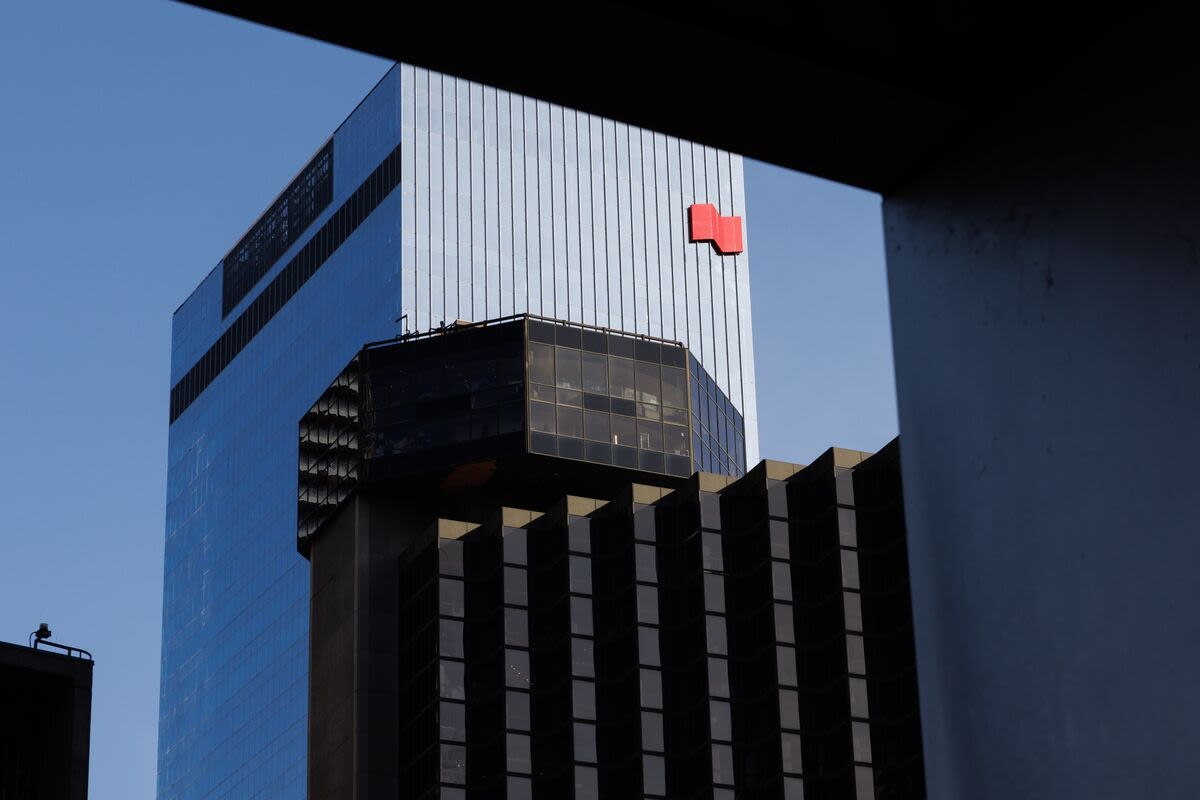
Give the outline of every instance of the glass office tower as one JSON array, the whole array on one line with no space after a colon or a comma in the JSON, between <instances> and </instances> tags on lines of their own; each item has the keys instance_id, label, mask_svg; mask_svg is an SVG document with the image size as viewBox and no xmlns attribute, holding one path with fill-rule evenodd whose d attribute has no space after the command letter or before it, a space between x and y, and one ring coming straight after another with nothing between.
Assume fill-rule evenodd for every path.
<instances>
[{"instance_id":1,"label":"glass office tower","mask_svg":"<svg viewBox=\"0 0 1200 800\"><path fill-rule=\"evenodd\" d=\"M296 552L296 425L363 343L462 319L481 320L524 312L676 340L686 344L743 426L746 441L741 449L705 428L705 470L737 474L758 460L747 255L719 255L708 242L689 242L688 207L711 202L724 215L743 215L742 162L737 156L412 67L396 65L175 313L173 320L158 790L159 798L304 797L309 566Z\"/></svg>"}]
</instances>

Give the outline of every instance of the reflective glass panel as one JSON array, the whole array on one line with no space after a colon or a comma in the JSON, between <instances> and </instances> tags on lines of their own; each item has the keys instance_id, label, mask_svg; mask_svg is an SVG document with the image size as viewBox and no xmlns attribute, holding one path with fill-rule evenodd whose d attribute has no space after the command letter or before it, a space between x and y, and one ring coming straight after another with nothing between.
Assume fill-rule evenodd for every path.
<instances>
[{"instance_id":1,"label":"reflective glass panel","mask_svg":"<svg viewBox=\"0 0 1200 800\"><path fill-rule=\"evenodd\" d=\"M531 774L531 737L527 735L518 733L508 733L506 739L507 770L512 773L525 774Z\"/></svg>"},{"instance_id":2,"label":"reflective glass panel","mask_svg":"<svg viewBox=\"0 0 1200 800\"><path fill-rule=\"evenodd\" d=\"M637 447L636 422L633 418L616 415L612 415L611 419L612 441L613 444L632 448Z\"/></svg>"},{"instance_id":3,"label":"reflective glass panel","mask_svg":"<svg viewBox=\"0 0 1200 800\"><path fill-rule=\"evenodd\" d=\"M659 365L639 361L635 361L636 400L643 402L657 404L662 404L662 390Z\"/></svg>"},{"instance_id":4,"label":"reflective glass panel","mask_svg":"<svg viewBox=\"0 0 1200 800\"><path fill-rule=\"evenodd\" d=\"M555 383L557 387L580 390L583 388L581 373L581 354L579 350L557 347L555 351Z\"/></svg>"},{"instance_id":5,"label":"reflective glass panel","mask_svg":"<svg viewBox=\"0 0 1200 800\"><path fill-rule=\"evenodd\" d=\"M610 415L604 411L584 411L584 435L587 440L601 442L610 442L611 437L610 420Z\"/></svg>"},{"instance_id":6,"label":"reflective glass panel","mask_svg":"<svg viewBox=\"0 0 1200 800\"><path fill-rule=\"evenodd\" d=\"M528 605L527 573L525 569L514 567L504 567L504 590L505 602L523 606Z\"/></svg>"},{"instance_id":7,"label":"reflective glass panel","mask_svg":"<svg viewBox=\"0 0 1200 800\"><path fill-rule=\"evenodd\" d=\"M583 439L584 435L582 409L559 406L557 415L558 435Z\"/></svg>"},{"instance_id":8,"label":"reflective glass panel","mask_svg":"<svg viewBox=\"0 0 1200 800\"><path fill-rule=\"evenodd\" d=\"M531 684L530 678L529 657L528 651L512 649L505 649L506 665L506 685L511 687L529 689Z\"/></svg>"},{"instance_id":9,"label":"reflective glass panel","mask_svg":"<svg viewBox=\"0 0 1200 800\"><path fill-rule=\"evenodd\" d=\"M526 731L530 731L530 694L523 692L510 690L506 692L506 726L511 729Z\"/></svg>"},{"instance_id":10,"label":"reflective glass panel","mask_svg":"<svg viewBox=\"0 0 1200 800\"><path fill-rule=\"evenodd\" d=\"M608 394L608 382L607 373L608 359L604 354L585 352L582 355L583 381L583 389L587 392L602 394Z\"/></svg>"},{"instance_id":11,"label":"reflective glass panel","mask_svg":"<svg viewBox=\"0 0 1200 800\"><path fill-rule=\"evenodd\" d=\"M551 385L555 384L554 375L554 348L548 345L530 342L529 347L528 380L531 382Z\"/></svg>"},{"instance_id":12,"label":"reflective glass panel","mask_svg":"<svg viewBox=\"0 0 1200 800\"><path fill-rule=\"evenodd\" d=\"M634 400L636 396L635 391L634 362L629 359L609 356L609 394L615 397L630 400Z\"/></svg>"},{"instance_id":13,"label":"reflective glass panel","mask_svg":"<svg viewBox=\"0 0 1200 800\"><path fill-rule=\"evenodd\" d=\"M556 430L555 415L555 406L544 403L536 402L530 402L529 406L530 414L529 418L531 431L541 432L553 434Z\"/></svg>"},{"instance_id":14,"label":"reflective glass panel","mask_svg":"<svg viewBox=\"0 0 1200 800\"><path fill-rule=\"evenodd\" d=\"M572 680L572 689L573 715L577 718L595 720L596 716L595 697L595 685L592 681Z\"/></svg>"},{"instance_id":15,"label":"reflective glass panel","mask_svg":"<svg viewBox=\"0 0 1200 800\"><path fill-rule=\"evenodd\" d=\"M664 366L661 370L662 386L662 404L677 408L686 408L687 402L686 377L684 370Z\"/></svg>"}]
</instances>

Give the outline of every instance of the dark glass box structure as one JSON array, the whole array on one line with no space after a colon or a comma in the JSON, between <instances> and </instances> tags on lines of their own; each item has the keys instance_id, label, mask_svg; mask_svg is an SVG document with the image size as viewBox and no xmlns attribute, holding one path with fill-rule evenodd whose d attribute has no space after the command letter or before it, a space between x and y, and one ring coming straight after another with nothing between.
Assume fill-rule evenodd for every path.
<instances>
[{"instance_id":1,"label":"dark glass box structure","mask_svg":"<svg viewBox=\"0 0 1200 800\"><path fill-rule=\"evenodd\" d=\"M526 315L479 323L460 323L426 334L369 344L342 371L300 423L298 538L302 544L359 483L418 475L440 487L486 479L489 463L526 456L548 456L683 479L700 470L735 476L745 474L745 422L701 365L679 343ZM533 475L538 462L526 459Z\"/></svg>"}]
</instances>

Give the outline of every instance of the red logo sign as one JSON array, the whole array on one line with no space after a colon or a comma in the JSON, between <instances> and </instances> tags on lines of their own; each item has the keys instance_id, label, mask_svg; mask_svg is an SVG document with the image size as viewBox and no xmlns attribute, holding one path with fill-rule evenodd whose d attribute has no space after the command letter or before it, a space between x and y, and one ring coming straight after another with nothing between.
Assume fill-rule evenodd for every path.
<instances>
[{"instance_id":1,"label":"red logo sign","mask_svg":"<svg viewBox=\"0 0 1200 800\"><path fill-rule=\"evenodd\" d=\"M694 204L689 207L690 242L711 241L718 254L737 254L743 252L742 218L737 216L724 217L719 215L715 206L711 204Z\"/></svg>"}]
</instances>

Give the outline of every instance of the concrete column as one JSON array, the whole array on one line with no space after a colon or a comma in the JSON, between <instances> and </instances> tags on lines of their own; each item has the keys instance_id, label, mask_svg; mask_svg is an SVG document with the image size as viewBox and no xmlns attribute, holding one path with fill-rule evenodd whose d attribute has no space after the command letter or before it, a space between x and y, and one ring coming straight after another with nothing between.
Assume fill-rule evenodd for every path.
<instances>
[{"instance_id":1,"label":"concrete column","mask_svg":"<svg viewBox=\"0 0 1200 800\"><path fill-rule=\"evenodd\" d=\"M1157 63L1136 77L1066 76L1053 104L1012 110L1010 123L997 125L885 199L884 212L926 765L931 799L1200 797L1200 724L1200 492L1193 463L1200 453L1200 129L1194 65Z\"/></svg>"}]
</instances>

